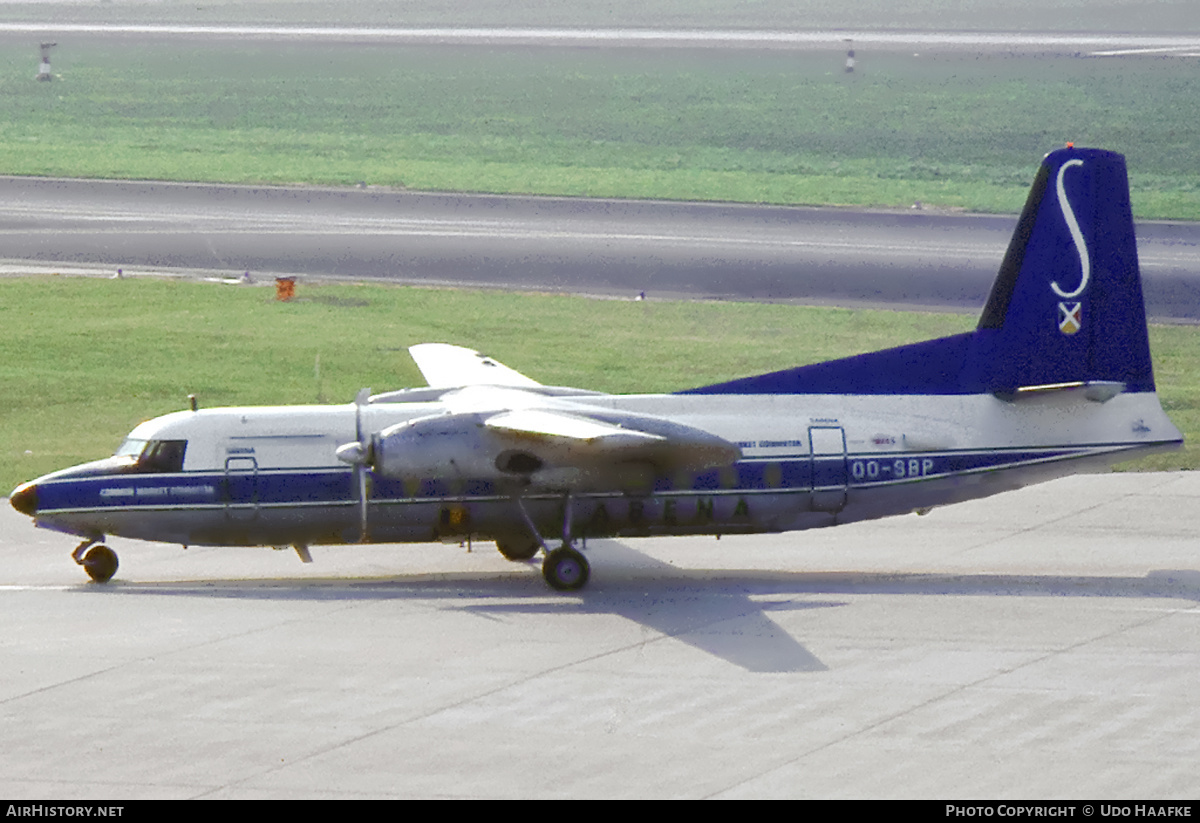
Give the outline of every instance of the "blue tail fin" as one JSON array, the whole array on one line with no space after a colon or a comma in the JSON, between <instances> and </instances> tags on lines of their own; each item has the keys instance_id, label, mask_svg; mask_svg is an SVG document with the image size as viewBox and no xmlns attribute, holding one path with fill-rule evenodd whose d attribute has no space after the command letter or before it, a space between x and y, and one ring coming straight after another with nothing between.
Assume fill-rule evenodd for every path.
<instances>
[{"instance_id":1,"label":"blue tail fin","mask_svg":"<svg viewBox=\"0 0 1200 823\"><path fill-rule=\"evenodd\" d=\"M1128 391L1154 391L1154 385L1124 157L1110 151L1069 147L1049 153L1043 161L975 332L695 389L687 393L742 394L1010 394L1021 388L1068 383L1120 383Z\"/></svg>"},{"instance_id":2,"label":"blue tail fin","mask_svg":"<svg viewBox=\"0 0 1200 823\"><path fill-rule=\"evenodd\" d=\"M1121 155L1100 150L1066 148L1045 157L977 328L977 359L982 383L991 390L1076 381L1108 381L1124 383L1129 391L1154 391L1154 386L1125 162Z\"/></svg>"}]
</instances>

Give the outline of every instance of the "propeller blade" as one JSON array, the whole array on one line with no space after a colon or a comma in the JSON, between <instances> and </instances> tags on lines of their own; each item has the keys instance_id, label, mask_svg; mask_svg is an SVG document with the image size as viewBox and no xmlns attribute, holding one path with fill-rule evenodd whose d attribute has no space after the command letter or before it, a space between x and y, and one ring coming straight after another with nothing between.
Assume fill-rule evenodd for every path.
<instances>
[{"instance_id":1,"label":"propeller blade","mask_svg":"<svg viewBox=\"0 0 1200 823\"><path fill-rule=\"evenodd\" d=\"M359 543L368 543L369 492L367 470L372 457L369 441L364 438L363 421L363 408L368 405L371 392L370 388L361 388L355 398L356 442L352 445L359 503L359 518L360 522ZM344 446L338 450L338 456L342 458L342 450L348 448Z\"/></svg>"}]
</instances>

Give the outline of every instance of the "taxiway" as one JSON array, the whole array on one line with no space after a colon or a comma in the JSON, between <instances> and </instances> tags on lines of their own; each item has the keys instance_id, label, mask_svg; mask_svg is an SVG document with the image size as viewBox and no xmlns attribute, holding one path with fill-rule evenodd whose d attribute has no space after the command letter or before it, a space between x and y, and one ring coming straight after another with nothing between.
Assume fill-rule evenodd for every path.
<instances>
[{"instance_id":1,"label":"taxiway","mask_svg":"<svg viewBox=\"0 0 1200 823\"><path fill-rule=\"evenodd\" d=\"M217 273L223 276L292 276L547 291L630 297L779 301L846 306L874 306L977 312L984 303L1015 225L1016 216L1001 216L543 197L416 193L387 190L208 185L173 183L64 180L0 177L0 236L5 250L0 273L81 271L110 276L119 268L127 274ZM1159 321L1200 322L1200 224L1144 221L1136 227L1148 316Z\"/></svg>"},{"instance_id":2,"label":"taxiway","mask_svg":"<svg viewBox=\"0 0 1200 823\"><path fill-rule=\"evenodd\" d=\"M9 798L276 797L586 797L1193 798L1200 739L1193 684L1200 659L1200 573L1196 557L1200 476L1180 473L1082 476L928 514L782 536L592 542L592 586L567 597L546 591L536 566L507 563L489 544L315 548L312 566L268 549L203 549L113 540L123 565L111 585L90 584L70 560L71 539L37 529L6 506L0 508L4 677L0 683L0 794Z\"/></svg>"}]
</instances>

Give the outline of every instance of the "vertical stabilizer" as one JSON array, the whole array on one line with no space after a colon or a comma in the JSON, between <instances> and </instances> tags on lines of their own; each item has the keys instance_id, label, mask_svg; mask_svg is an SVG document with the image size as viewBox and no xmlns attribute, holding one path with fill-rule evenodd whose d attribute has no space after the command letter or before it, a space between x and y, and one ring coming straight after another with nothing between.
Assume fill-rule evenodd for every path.
<instances>
[{"instance_id":1,"label":"vertical stabilizer","mask_svg":"<svg viewBox=\"0 0 1200 823\"><path fill-rule=\"evenodd\" d=\"M1005 392L1021 387L1083 381L1121 382L1128 391L1153 391L1154 386L1124 156L1106 150L1067 148L1051 152L1043 161L979 323L971 363L979 370L978 379L988 391Z\"/></svg>"},{"instance_id":2,"label":"vertical stabilizer","mask_svg":"<svg viewBox=\"0 0 1200 823\"><path fill-rule=\"evenodd\" d=\"M1155 391L1124 157L1109 151L1068 147L1045 156L975 332L741 379L691 390L703 394L952 394L992 393L1002 396L1016 395L1017 390L1071 384L1107 384L1095 394Z\"/></svg>"}]
</instances>

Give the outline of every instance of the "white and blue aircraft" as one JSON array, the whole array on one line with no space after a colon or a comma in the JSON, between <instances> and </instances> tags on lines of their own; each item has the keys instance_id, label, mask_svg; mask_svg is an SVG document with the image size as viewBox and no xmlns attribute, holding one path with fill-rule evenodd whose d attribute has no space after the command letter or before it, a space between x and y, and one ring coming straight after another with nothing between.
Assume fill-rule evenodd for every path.
<instances>
[{"instance_id":1,"label":"white and blue aircraft","mask_svg":"<svg viewBox=\"0 0 1200 823\"><path fill-rule=\"evenodd\" d=\"M491 539L510 560L528 560L543 551L543 576L557 590L579 589L589 580L589 564L576 546L588 537L761 533L823 527L925 510L1109 465L1147 452L1180 447L1183 437L1160 408L1153 377L1124 158L1108 151L1067 147L1045 157L977 327L969 333L669 394L620 396L542 385L474 351L442 344L416 345L410 350L429 386L372 396L364 389L352 405L222 408L175 412L140 424L112 457L49 474L16 488L10 503L41 526L83 538L72 555L95 581L107 581L117 570L116 554L100 542L108 535L193 545L291 545L307 563L310 545Z\"/></svg>"}]
</instances>

